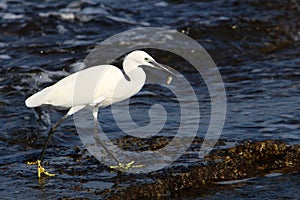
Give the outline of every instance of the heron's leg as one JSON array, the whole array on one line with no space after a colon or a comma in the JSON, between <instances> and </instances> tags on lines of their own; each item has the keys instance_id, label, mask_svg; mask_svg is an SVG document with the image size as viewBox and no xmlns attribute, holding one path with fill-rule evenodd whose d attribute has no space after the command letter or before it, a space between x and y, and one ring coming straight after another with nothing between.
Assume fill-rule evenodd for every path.
<instances>
[{"instance_id":1,"label":"heron's leg","mask_svg":"<svg viewBox=\"0 0 300 200\"><path fill-rule=\"evenodd\" d=\"M111 151L108 150L106 146L102 143L100 138L99 137L97 133L98 123L98 118L97 120L98 113L98 109L96 106L93 110L94 126L94 137L98 144L100 144L104 149L117 163L117 165L115 166L108 166L113 169L118 169L122 171L129 170L127 169L133 168L137 168L145 166L143 165L133 165L134 163L134 161L132 161L126 164L121 163L114 155Z\"/></svg>"},{"instance_id":2,"label":"heron's leg","mask_svg":"<svg viewBox=\"0 0 300 200\"><path fill-rule=\"evenodd\" d=\"M67 114L65 115L57 122L49 129L47 138L44 146L40 156L40 160L42 161L44 157L46 150L48 146L48 144L54 133L57 128L69 115L70 114Z\"/></svg>"},{"instance_id":3,"label":"heron's leg","mask_svg":"<svg viewBox=\"0 0 300 200\"><path fill-rule=\"evenodd\" d=\"M27 162L27 164L32 165L36 164L38 167L38 177L41 177L42 174L44 174L48 176L55 176L55 174L51 174L47 172L43 166L42 167L41 163L44 157L48 144L54 133L54 132L57 128L69 115L70 114L66 114L56 123L49 129L47 138L44 146L41 153L40 157L41 158L34 162Z\"/></svg>"},{"instance_id":4,"label":"heron's leg","mask_svg":"<svg viewBox=\"0 0 300 200\"><path fill-rule=\"evenodd\" d=\"M117 158L116 158L112 152L108 150L108 149L101 141L101 140L98 135L98 117L97 119L98 113L98 109L96 106L94 109L93 107L93 112L94 128L94 137L98 144L100 144L107 153L118 163L119 166L120 162Z\"/></svg>"}]
</instances>

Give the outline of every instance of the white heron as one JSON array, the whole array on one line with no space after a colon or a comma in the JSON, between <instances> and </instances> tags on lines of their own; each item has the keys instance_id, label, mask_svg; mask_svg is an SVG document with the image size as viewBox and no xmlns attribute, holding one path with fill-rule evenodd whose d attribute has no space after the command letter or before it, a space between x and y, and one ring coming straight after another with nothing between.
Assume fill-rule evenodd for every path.
<instances>
[{"instance_id":1,"label":"white heron","mask_svg":"<svg viewBox=\"0 0 300 200\"><path fill-rule=\"evenodd\" d=\"M55 176L47 172L41 165L48 143L57 127L69 116L86 107L93 107L94 129L95 133L97 130L97 121L98 109L129 98L139 92L145 83L146 79L146 74L143 68L145 66L161 70L168 73L167 84L171 83L172 77L176 75L167 68L154 60L150 55L145 52L140 50L136 50L128 54L123 61L123 69L124 73L118 68L112 65L100 65L88 68L72 74L64 78L53 85L45 88L26 99L25 103L27 107L37 107L43 105L50 105L69 109L69 111L55 124L49 129L47 139L42 151L39 159L35 162L28 162L28 164L38 164L38 178L43 174L50 176ZM120 163L118 159L100 142L102 146L107 152L117 163L119 167L128 168L134 162L131 162L126 165ZM76 99L74 99L76 84L78 77L82 80L79 84L84 84L75 92L80 92L80 95L76 95ZM95 91L93 98L87 98L89 87ZM97 82L89 81L91 77L96 75L99 78Z\"/></svg>"}]
</instances>

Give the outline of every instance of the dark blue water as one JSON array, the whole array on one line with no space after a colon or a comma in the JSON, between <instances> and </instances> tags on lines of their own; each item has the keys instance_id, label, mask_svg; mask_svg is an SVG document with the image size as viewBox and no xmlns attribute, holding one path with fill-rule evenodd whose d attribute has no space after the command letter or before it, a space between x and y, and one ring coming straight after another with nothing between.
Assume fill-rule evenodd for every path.
<instances>
[{"instance_id":1,"label":"dark blue water","mask_svg":"<svg viewBox=\"0 0 300 200\"><path fill-rule=\"evenodd\" d=\"M248 140L280 139L292 144L300 144L300 53L299 45L300 37L299 2L293 0L283 1L268 1L250 0L244 1L226 0L186 1L182 0L156 1L131 1L127 2L106 0L46 1L2 0L0 4L0 88L0 193L5 199L30 198L34 195L41 199L56 199L62 197L84 197L92 199L102 198L100 192L115 185L122 184L117 174L99 166L95 162L75 162L70 155L76 154L76 148L83 149L71 118L64 122L55 135L47 157L51 165L61 166L64 170L55 172L60 175L56 178L45 179L42 184L37 182L34 169L24 164L28 159L39 152L44 142L48 126L65 113L51 108L29 109L25 107L24 99L41 89L78 70L78 65L96 45L108 37L131 28L156 26L175 29L195 39L208 51L216 63L225 84L228 104L226 121L221 138L236 142ZM295 194L298 190L299 182L288 174L275 177L251 180L251 184L237 188L229 188L211 192L208 198L218 199L227 194L231 198L241 198L250 199L274 197L296 198ZM179 59L170 60L167 55L153 51L153 56L165 64L170 62L184 73L196 90L201 103L201 113L203 120L198 135L204 134L208 126L210 108L208 92L203 82L198 83L199 77ZM149 104L142 105L138 103L147 99L147 103L167 100L163 90L156 87L147 86L132 102L146 109ZM177 126L176 105L173 109L170 103L170 118L168 131L172 132ZM138 124L147 123L148 118L135 117ZM80 169L89 163L89 172L80 174ZM253 196L254 191L263 191L265 187L268 192ZM111 122L111 118L101 118L101 123ZM113 127L108 126L108 131L117 131ZM148 95L147 90L159 95ZM88 158L88 153L83 153L84 160ZM284 195L278 188L284 186ZM103 113L109 113L104 108Z\"/></svg>"}]
</instances>

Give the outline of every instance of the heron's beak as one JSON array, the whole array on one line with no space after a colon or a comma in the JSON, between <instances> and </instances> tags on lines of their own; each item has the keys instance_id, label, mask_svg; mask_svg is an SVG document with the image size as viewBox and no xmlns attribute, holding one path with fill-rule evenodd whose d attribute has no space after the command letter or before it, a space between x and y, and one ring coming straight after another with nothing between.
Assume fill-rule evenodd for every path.
<instances>
[{"instance_id":1,"label":"heron's beak","mask_svg":"<svg viewBox=\"0 0 300 200\"><path fill-rule=\"evenodd\" d=\"M155 61L149 61L148 64L140 65L143 69L147 75L147 81L158 83L163 83L160 81L165 80L164 83L168 85L170 84L174 76L175 78L179 77L175 70L173 72L172 68L165 65L160 64ZM155 72L157 70L158 70L164 73L159 73ZM156 70L151 70L151 69L155 69Z\"/></svg>"},{"instance_id":2,"label":"heron's beak","mask_svg":"<svg viewBox=\"0 0 300 200\"><path fill-rule=\"evenodd\" d=\"M152 64L154 68L156 68L157 69L165 72L172 76L176 77L176 74L174 73L166 67L161 64L158 63L154 61L151 61L150 64Z\"/></svg>"},{"instance_id":3,"label":"heron's beak","mask_svg":"<svg viewBox=\"0 0 300 200\"><path fill-rule=\"evenodd\" d=\"M173 77L177 77L177 75L169 69L167 67L169 66L163 66L163 65L158 63L154 61L151 61L150 64L152 64L153 68L158 69L158 70L166 72L168 74L169 74L166 80L166 84L169 85L171 82L173 78Z\"/></svg>"}]
</instances>

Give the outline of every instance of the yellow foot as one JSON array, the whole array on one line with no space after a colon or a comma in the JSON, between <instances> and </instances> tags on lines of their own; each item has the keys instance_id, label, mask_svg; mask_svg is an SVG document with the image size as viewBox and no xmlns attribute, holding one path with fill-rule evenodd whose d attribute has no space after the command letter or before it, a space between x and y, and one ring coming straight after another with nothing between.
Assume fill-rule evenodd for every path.
<instances>
[{"instance_id":1,"label":"yellow foot","mask_svg":"<svg viewBox=\"0 0 300 200\"><path fill-rule=\"evenodd\" d=\"M37 165L38 167L38 177L40 178L42 174L46 174L44 175L49 176L52 177L56 175L54 174L48 173L45 169L41 164L41 160L38 160L34 162L27 162L28 165Z\"/></svg>"},{"instance_id":2,"label":"yellow foot","mask_svg":"<svg viewBox=\"0 0 300 200\"><path fill-rule=\"evenodd\" d=\"M146 166L144 165L133 165L134 163L134 161L132 161L126 164L119 163L117 166L108 166L113 169L117 169L122 171L127 170L131 168L138 168Z\"/></svg>"}]
</instances>

